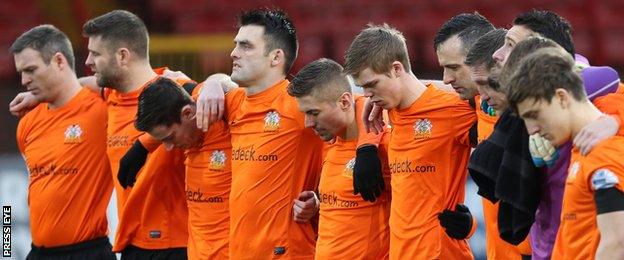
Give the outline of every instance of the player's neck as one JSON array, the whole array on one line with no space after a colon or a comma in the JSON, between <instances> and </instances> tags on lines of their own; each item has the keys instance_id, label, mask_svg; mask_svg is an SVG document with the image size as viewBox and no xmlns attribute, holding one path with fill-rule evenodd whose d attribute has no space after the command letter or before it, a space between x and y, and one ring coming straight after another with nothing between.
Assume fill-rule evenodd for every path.
<instances>
[{"instance_id":1,"label":"player's neck","mask_svg":"<svg viewBox=\"0 0 624 260\"><path fill-rule=\"evenodd\" d=\"M358 138L359 130L357 122L357 120L359 120L356 116L356 111L354 110L355 104L349 108L349 111L347 111L348 115L348 123L346 128L344 132L341 137L345 140L353 140Z\"/></svg>"},{"instance_id":2,"label":"player's neck","mask_svg":"<svg viewBox=\"0 0 624 260\"><path fill-rule=\"evenodd\" d=\"M120 93L126 93L134 91L142 87L149 81L158 75L153 71L153 70L149 63L144 63L140 64L136 64L128 68L126 72L126 76L122 79L117 89Z\"/></svg>"},{"instance_id":3,"label":"player's neck","mask_svg":"<svg viewBox=\"0 0 624 260\"><path fill-rule=\"evenodd\" d=\"M403 109L408 107L412 105L418 98L420 98L427 88L424 84L417 79L412 73L410 73L401 80L402 86L402 92L401 90L402 97L398 107L399 109Z\"/></svg>"},{"instance_id":4,"label":"player's neck","mask_svg":"<svg viewBox=\"0 0 624 260\"><path fill-rule=\"evenodd\" d=\"M247 96L252 95L263 92L264 91L270 88L285 79L285 75L282 73L269 72L268 74L245 87L246 93Z\"/></svg>"},{"instance_id":5,"label":"player's neck","mask_svg":"<svg viewBox=\"0 0 624 260\"><path fill-rule=\"evenodd\" d=\"M59 94L54 100L50 101L48 107L51 109L56 109L62 107L71 101L80 91L82 87L78 81L76 76L72 72L72 76L67 76L66 79L61 82L62 86L59 86L61 89Z\"/></svg>"},{"instance_id":6,"label":"player's neck","mask_svg":"<svg viewBox=\"0 0 624 260\"><path fill-rule=\"evenodd\" d=\"M600 111L589 101L584 102L575 102L571 104L570 116L571 120L571 128L572 138L576 137L576 135L580 132L582 128L591 123L599 118L605 114Z\"/></svg>"}]
</instances>

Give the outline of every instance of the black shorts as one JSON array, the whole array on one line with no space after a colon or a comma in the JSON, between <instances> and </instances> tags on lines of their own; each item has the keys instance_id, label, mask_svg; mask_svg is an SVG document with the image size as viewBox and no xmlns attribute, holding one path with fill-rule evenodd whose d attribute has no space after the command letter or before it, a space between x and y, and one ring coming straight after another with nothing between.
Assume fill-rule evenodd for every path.
<instances>
[{"instance_id":1,"label":"black shorts","mask_svg":"<svg viewBox=\"0 0 624 260\"><path fill-rule=\"evenodd\" d=\"M187 254L187 248L180 248L158 249L143 249L132 245L128 245L121 253L121 260L141 260L145 259L154 260L169 260L167 259L177 260L188 259Z\"/></svg>"},{"instance_id":2,"label":"black shorts","mask_svg":"<svg viewBox=\"0 0 624 260\"><path fill-rule=\"evenodd\" d=\"M31 246L31 250L26 259L29 260L80 260L84 259L107 260L116 260L116 256L112 251L112 246L107 237L104 237L69 245L56 247L38 247L34 245Z\"/></svg>"}]
</instances>

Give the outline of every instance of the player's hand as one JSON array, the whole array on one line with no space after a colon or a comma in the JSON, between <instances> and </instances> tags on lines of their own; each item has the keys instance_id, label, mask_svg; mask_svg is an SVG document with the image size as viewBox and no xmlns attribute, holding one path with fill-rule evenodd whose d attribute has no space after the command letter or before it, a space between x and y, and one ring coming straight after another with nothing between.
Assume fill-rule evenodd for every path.
<instances>
[{"instance_id":1,"label":"player's hand","mask_svg":"<svg viewBox=\"0 0 624 260\"><path fill-rule=\"evenodd\" d=\"M203 131L207 131L210 124L223 118L224 112L224 106L225 94L222 87L221 81L208 79L202 83L203 84L196 102L197 106L196 115L196 119L197 127Z\"/></svg>"},{"instance_id":2,"label":"player's hand","mask_svg":"<svg viewBox=\"0 0 624 260\"><path fill-rule=\"evenodd\" d=\"M383 132L385 124L383 120L382 109L381 107L373 103L371 99L367 98L364 105L364 109L362 115L362 120L364 124L366 132L369 133L372 131L376 134Z\"/></svg>"},{"instance_id":3,"label":"player's hand","mask_svg":"<svg viewBox=\"0 0 624 260\"><path fill-rule=\"evenodd\" d=\"M299 198L294 200L293 209L293 218L295 222L299 223L303 223L307 222L314 216L315 216L319 209L320 203L316 195L313 191L304 191L300 193Z\"/></svg>"},{"instance_id":4,"label":"player's hand","mask_svg":"<svg viewBox=\"0 0 624 260\"><path fill-rule=\"evenodd\" d=\"M373 202L380 197L385 187L384 179L383 179L381 162L378 155L377 147L370 145L357 148L355 162L353 170L353 181L354 195L361 194L361 196L364 200Z\"/></svg>"},{"instance_id":5,"label":"player's hand","mask_svg":"<svg viewBox=\"0 0 624 260\"><path fill-rule=\"evenodd\" d=\"M145 163L147 158L148 152L138 139L133 145L120 160L120 165L117 177L121 185L125 190L128 186L133 187L136 180L136 176Z\"/></svg>"},{"instance_id":6,"label":"player's hand","mask_svg":"<svg viewBox=\"0 0 624 260\"><path fill-rule=\"evenodd\" d=\"M529 149L534 163L536 167L541 167L545 166L550 167L554 166L559 157L559 153L558 152L547 139L543 138L540 134L536 133L529 137Z\"/></svg>"},{"instance_id":7,"label":"player's hand","mask_svg":"<svg viewBox=\"0 0 624 260\"><path fill-rule=\"evenodd\" d=\"M11 114L15 116L20 117L24 116L27 112L31 110L39 104L35 97L32 93L28 91L29 92L22 92L16 95L16 97L10 102L9 106L9 110Z\"/></svg>"},{"instance_id":8,"label":"player's hand","mask_svg":"<svg viewBox=\"0 0 624 260\"><path fill-rule=\"evenodd\" d=\"M187 75L180 71L175 71L169 70L168 68L163 71L162 76L163 77L170 79L175 82L181 83L184 82L193 81Z\"/></svg>"},{"instance_id":9,"label":"player's hand","mask_svg":"<svg viewBox=\"0 0 624 260\"><path fill-rule=\"evenodd\" d=\"M457 204L454 211L446 209L442 213L438 214L438 218L442 226L449 237L456 239L466 239L470 232L472 228L473 223L471 214L469 210L465 205L461 204Z\"/></svg>"},{"instance_id":10,"label":"player's hand","mask_svg":"<svg viewBox=\"0 0 624 260\"><path fill-rule=\"evenodd\" d=\"M606 139L613 136L617 133L620 126L618 120L611 116L603 116L583 127L573 140L574 145L579 148L582 155L587 155L597 144Z\"/></svg>"}]
</instances>

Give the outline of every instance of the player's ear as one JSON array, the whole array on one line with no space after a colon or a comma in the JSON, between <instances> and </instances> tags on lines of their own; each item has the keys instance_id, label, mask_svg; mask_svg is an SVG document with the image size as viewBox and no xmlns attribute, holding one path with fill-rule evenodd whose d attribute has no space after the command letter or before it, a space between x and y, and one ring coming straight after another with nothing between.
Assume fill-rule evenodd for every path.
<instances>
[{"instance_id":1,"label":"player's ear","mask_svg":"<svg viewBox=\"0 0 624 260\"><path fill-rule=\"evenodd\" d=\"M569 107L573 97L571 95L568 91L562 88L559 88L555 90L555 92L554 99L558 102L561 108L565 109Z\"/></svg>"},{"instance_id":2,"label":"player's ear","mask_svg":"<svg viewBox=\"0 0 624 260\"><path fill-rule=\"evenodd\" d=\"M395 61L392 63L391 74L395 75L395 77L400 77L404 75L405 75L406 72L404 67L402 63L398 61Z\"/></svg>"},{"instance_id":3,"label":"player's ear","mask_svg":"<svg viewBox=\"0 0 624 260\"><path fill-rule=\"evenodd\" d=\"M278 48L279 49L274 49L274 50L270 52L271 61L271 65L274 66L278 66L279 64L283 64L285 60L284 52L283 50Z\"/></svg>"},{"instance_id":4,"label":"player's ear","mask_svg":"<svg viewBox=\"0 0 624 260\"><path fill-rule=\"evenodd\" d=\"M53 56L49 63L51 63L60 70L62 70L70 67L67 61L64 56L60 52L56 52Z\"/></svg>"},{"instance_id":5,"label":"player's ear","mask_svg":"<svg viewBox=\"0 0 624 260\"><path fill-rule=\"evenodd\" d=\"M195 117L195 107L189 104L184 106L181 111L181 115L180 118L186 121L189 120L193 120Z\"/></svg>"},{"instance_id":6,"label":"player's ear","mask_svg":"<svg viewBox=\"0 0 624 260\"><path fill-rule=\"evenodd\" d=\"M353 100L352 93L350 92L344 92L340 97L338 102L341 109L341 110L345 111L346 110L353 105Z\"/></svg>"},{"instance_id":7,"label":"player's ear","mask_svg":"<svg viewBox=\"0 0 624 260\"><path fill-rule=\"evenodd\" d=\"M131 57L131 52L126 48L118 48L115 54L117 61L120 66L124 66L128 65L129 62Z\"/></svg>"}]
</instances>

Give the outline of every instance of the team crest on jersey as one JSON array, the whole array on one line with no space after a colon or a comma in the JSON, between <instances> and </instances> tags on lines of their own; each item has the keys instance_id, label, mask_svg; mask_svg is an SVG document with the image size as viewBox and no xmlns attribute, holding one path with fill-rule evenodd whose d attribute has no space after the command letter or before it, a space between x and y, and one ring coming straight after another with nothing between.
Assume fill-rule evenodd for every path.
<instances>
[{"instance_id":1,"label":"team crest on jersey","mask_svg":"<svg viewBox=\"0 0 624 260\"><path fill-rule=\"evenodd\" d=\"M572 182L575 180L579 170L580 170L580 163L577 161L573 163L570 165L567 178L567 182Z\"/></svg>"},{"instance_id":2,"label":"team crest on jersey","mask_svg":"<svg viewBox=\"0 0 624 260\"><path fill-rule=\"evenodd\" d=\"M278 111L271 111L266 114L266 115L264 119L265 122L264 127L264 131L267 132L274 132L278 131L280 124L280 115L276 112Z\"/></svg>"},{"instance_id":3,"label":"team crest on jersey","mask_svg":"<svg viewBox=\"0 0 624 260\"><path fill-rule=\"evenodd\" d=\"M81 137L83 132L79 125L75 124L76 125L70 125L66 130L64 134L65 137L64 142L66 144L73 144L82 142Z\"/></svg>"},{"instance_id":4,"label":"team crest on jersey","mask_svg":"<svg viewBox=\"0 0 624 260\"><path fill-rule=\"evenodd\" d=\"M347 162L343 171L342 175L349 178L353 178L353 173L355 162L355 158L353 158Z\"/></svg>"},{"instance_id":5,"label":"team crest on jersey","mask_svg":"<svg viewBox=\"0 0 624 260\"><path fill-rule=\"evenodd\" d=\"M419 139L430 138L432 133L432 128L433 126L430 120L425 118L426 119L418 119L415 123L413 127L414 129L414 139Z\"/></svg>"},{"instance_id":6,"label":"team crest on jersey","mask_svg":"<svg viewBox=\"0 0 624 260\"><path fill-rule=\"evenodd\" d=\"M213 170L221 170L225 167L225 163L227 159L225 152L221 150L214 150L211 156L210 169Z\"/></svg>"}]
</instances>

